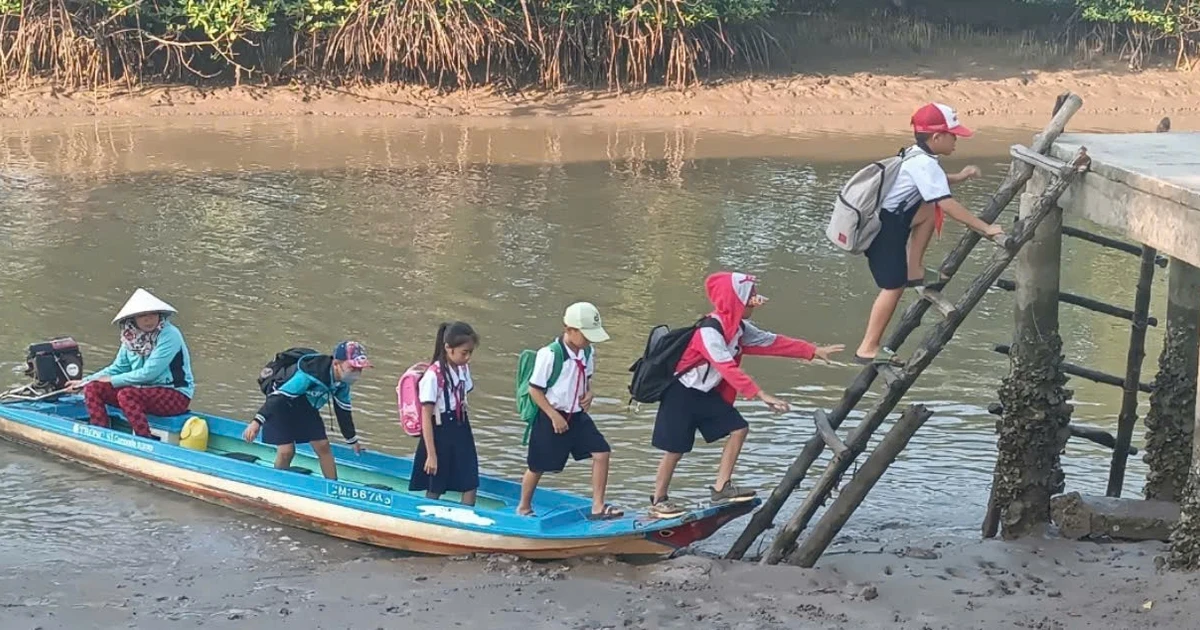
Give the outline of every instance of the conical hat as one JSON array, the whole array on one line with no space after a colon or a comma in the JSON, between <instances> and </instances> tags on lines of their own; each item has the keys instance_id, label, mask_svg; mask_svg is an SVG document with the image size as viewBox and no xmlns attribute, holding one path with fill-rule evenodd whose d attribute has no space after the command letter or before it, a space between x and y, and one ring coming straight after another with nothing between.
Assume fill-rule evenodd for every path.
<instances>
[{"instance_id":1,"label":"conical hat","mask_svg":"<svg viewBox=\"0 0 1200 630\"><path fill-rule=\"evenodd\" d=\"M115 324L127 318L149 313L175 314L177 311L171 306L142 288L138 288L128 300L118 313L111 323Z\"/></svg>"}]
</instances>

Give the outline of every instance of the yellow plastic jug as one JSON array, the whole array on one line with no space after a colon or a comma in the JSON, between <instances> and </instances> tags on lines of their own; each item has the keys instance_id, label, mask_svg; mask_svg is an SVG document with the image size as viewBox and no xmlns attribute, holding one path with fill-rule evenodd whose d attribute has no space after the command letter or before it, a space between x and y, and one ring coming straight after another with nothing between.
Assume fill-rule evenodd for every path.
<instances>
[{"instance_id":1,"label":"yellow plastic jug","mask_svg":"<svg viewBox=\"0 0 1200 630\"><path fill-rule=\"evenodd\" d=\"M195 416L191 416L184 424L181 431L179 445L183 447L203 452L207 450L208 436L208 427L205 420Z\"/></svg>"}]
</instances>

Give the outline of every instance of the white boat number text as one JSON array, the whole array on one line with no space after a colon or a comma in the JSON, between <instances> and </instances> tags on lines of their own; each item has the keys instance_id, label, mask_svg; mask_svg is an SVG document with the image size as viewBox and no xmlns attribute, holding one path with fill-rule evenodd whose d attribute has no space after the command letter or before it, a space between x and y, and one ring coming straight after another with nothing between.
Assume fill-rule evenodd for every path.
<instances>
[{"instance_id":1,"label":"white boat number text","mask_svg":"<svg viewBox=\"0 0 1200 630\"><path fill-rule=\"evenodd\" d=\"M75 423L72 428L74 433L82 436L105 441L147 453L153 453L155 449L153 444L129 437L101 428Z\"/></svg>"},{"instance_id":2,"label":"white boat number text","mask_svg":"<svg viewBox=\"0 0 1200 630\"><path fill-rule=\"evenodd\" d=\"M374 489L348 486L338 482L327 482L327 493L330 497L341 500L348 500L364 502L385 507L391 507L394 499L386 493Z\"/></svg>"}]
</instances>

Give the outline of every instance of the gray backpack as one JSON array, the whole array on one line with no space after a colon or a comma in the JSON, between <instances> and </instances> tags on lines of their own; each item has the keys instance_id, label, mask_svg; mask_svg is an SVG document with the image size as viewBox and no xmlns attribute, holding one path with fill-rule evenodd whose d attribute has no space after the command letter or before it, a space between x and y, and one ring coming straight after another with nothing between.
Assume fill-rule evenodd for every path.
<instances>
[{"instance_id":1,"label":"gray backpack","mask_svg":"<svg viewBox=\"0 0 1200 630\"><path fill-rule=\"evenodd\" d=\"M896 155L870 164L856 172L843 186L834 201L832 214L826 232L827 237L836 247L853 254L861 254L867 249L879 233L881 227L880 214L884 200L896 181L902 162L921 151L914 151L908 156L903 149Z\"/></svg>"}]
</instances>

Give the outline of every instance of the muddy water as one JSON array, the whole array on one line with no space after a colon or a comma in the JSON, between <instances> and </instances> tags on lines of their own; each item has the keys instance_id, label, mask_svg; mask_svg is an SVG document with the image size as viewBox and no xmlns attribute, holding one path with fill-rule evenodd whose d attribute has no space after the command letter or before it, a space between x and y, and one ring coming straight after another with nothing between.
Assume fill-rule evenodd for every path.
<instances>
[{"instance_id":1,"label":"muddy water","mask_svg":"<svg viewBox=\"0 0 1200 630\"><path fill-rule=\"evenodd\" d=\"M394 382L407 365L429 357L437 322L454 317L473 323L484 339L472 365L478 387L471 401L482 466L493 474L515 477L523 470L522 424L513 417L512 373L519 350L544 344L558 332L562 308L575 300L599 304L613 340L599 348L594 415L615 449L610 496L631 509L644 507L658 458L649 441L654 412L625 405L627 371L652 324L684 324L706 310L701 281L709 272L727 267L757 274L771 302L757 318L764 327L824 343L857 344L875 290L862 260L837 254L822 238L827 205L836 186L864 160L896 150L904 139L490 121L476 125L229 120L144 126L62 123L50 128L0 126L0 157L5 193L0 200L0 346L5 373L20 362L28 342L67 333L83 341L88 370L107 364L117 347L111 316L135 286L146 286L178 307L199 384L194 408L247 419L259 402L253 378L273 352L295 344L324 348L347 336L365 341L377 368L355 388L356 420L370 447L408 456L415 445L395 424ZM846 529L851 536L889 536L904 530L974 532L984 510L994 458L993 418L985 412L1008 363L990 347L1010 340L1011 294L991 293L907 397L936 411ZM260 521L58 462L0 442L1 556L64 560L89 540L85 556L101 561L123 547L121 529L202 531L213 554L297 553L243 542ZM754 402L741 404L753 428L736 475L741 483L768 491L812 431L811 410L832 405L857 371L848 365L818 366L752 357L745 366L764 387L791 401L794 412L776 417ZM1069 239L1065 248L1064 289L1120 304L1132 304L1137 258ZM1061 316L1069 360L1118 374L1123 371L1129 325L1065 305ZM946 163L949 169L977 162L987 175L960 194L975 209L1003 178L1007 144L1028 141L1032 131L995 131ZM1065 457L1069 489L1102 492L1110 453L1089 443L1071 442ZM684 499L706 499L720 445L699 446L680 466L671 494ZM1120 390L1075 380L1076 421L1114 429ZM587 492L588 466L575 464L545 484ZM1144 381L1152 378L1161 332L1152 328ZM310 554L334 541L300 534L294 544ZM720 552L741 529L734 523L704 547ZM1126 492L1139 492L1144 469L1139 459L1131 462ZM937 261L962 232L951 225L930 258ZM1164 281L1158 279L1153 309L1161 315ZM965 271L978 270L987 254L979 253Z\"/></svg>"}]
</instances>

